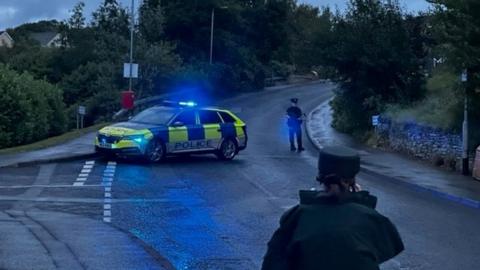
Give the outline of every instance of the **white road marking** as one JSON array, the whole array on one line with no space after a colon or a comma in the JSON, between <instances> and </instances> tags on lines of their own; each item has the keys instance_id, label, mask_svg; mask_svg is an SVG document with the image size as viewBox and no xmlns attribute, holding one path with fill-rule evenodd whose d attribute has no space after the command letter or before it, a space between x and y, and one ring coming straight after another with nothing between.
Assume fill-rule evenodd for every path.
<instances>
[{"instance_id":1,"label":"white road marking","mask_svg":"<svg viewBox=\"0 0 480 270\"><path fill-rule=\"evenodd\" d=\"M112 200L112 185L114 178L116 167L116 162L112 162L110 161L104 170L102 180L102 184L104 187L104 199L103 210L104 208L103 215L103 221L107 223L111 223L112 213L111 208L112 208L111 204Z\"/></svg>"},{"instance_id":2,"label":"white road marking","mask_svg":"<svg viewBox=\"0 0 480 270\"><path fill-rule=\"evenodd\" d=\"M0 186L0 189L16 189L35 188L68 188L73 186L71 185L15 185L11 186ZM103 185L84 185L83 181L82 183L81 181L82 186L87 187L98 187Z\"/></svg>"},{"instance_id":3,"label":"white road marking","mask_svg":"<svg viewBox=\"0 0 480 270\"><path fill-rule=\"evenodd\" d=\"M93 169L94 165L95 165L95 161L86 161L82 168L82 169L72 186L74 186L78 187L79 186L83 186L88 179L89 175Z\"/></svg>"}]
</instances>

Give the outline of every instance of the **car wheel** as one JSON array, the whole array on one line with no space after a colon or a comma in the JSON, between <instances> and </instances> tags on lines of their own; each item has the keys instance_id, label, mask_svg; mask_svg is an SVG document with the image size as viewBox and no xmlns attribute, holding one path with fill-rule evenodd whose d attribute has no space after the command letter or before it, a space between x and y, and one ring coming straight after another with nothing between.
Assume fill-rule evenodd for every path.
<instances>
[{"instance_id":1,"label":"car wheel","mask_svg":"<svg viewBox=\"0 0 480 270\"><path fill-rule=\"evenodd\" d=\"M164 159L166 153L165 149L165 145L161 142L156 140L151 140L148 144L145 151L145 156L148 161L153 162L158 162Z\"/></svg>"},{"instance_id":2,"label":"car wheel","mask_svg":"<svg viewBox=\"0 0 480 270\"><path fill-rule=\"evenodd\" d=\"M237 155L238 151L238 147L236 143L231 139L227 139L223 141L217 153L217 157L222 160L231 160Z\"/></svg>"}]
</instances>

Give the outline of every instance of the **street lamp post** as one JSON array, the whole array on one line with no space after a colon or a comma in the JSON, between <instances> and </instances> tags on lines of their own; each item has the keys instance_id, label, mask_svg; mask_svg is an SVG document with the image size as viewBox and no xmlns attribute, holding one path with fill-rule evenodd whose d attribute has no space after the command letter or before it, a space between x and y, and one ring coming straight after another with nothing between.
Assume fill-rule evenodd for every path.
<instances>
[{"instance_id":1,"label":"street lamp post","mask_svg":"<svg viewBox=\"0 0 480 270\"><path fill-rule=\"evenodd\" d=\"M210 51L209 60L210 66L213 62L213 44L214 26L215 12L215 8L212 8L211 17L211 27L210 44Z\"/></svg>"},{"instance_id":2,"label":"street lamp post","mask_svg":"<svg viewBox=\"0 0 480 270\"><path fill-rule=\"evenodd\" d=\"M211 13L211 27L210 44L210 48L209 61L210 65L213 64L213 48L214 30L215 13L215 9L213 6ZM228 9L228 7L227 6L223 6L219 8L222 9Z\"/></svg>"},{"instance_id":3,"label":"street lamp post","mask_svg":"<svg viewBox=\"0 0 480 270\"><path fill-rule=\"evenodd\" d=\"M129 77L129 90L132 91L132 86L133 66L133 49L134 29L134 0L132 0L131 3L131 20L130 39L130 50Z\"/></svg>"},{"instance_id":4,"label":"street lamp post","mask_svg":"<svg viewBox=\"0 0 480 270\"><path fill-rule=\"evenodd\" d=\"M465 175L469 175L469 168L468 147L468 93L467 89L468 73L466 69L462 74L461 79L463 86L465 90L464 105L464 119L462 127L463 142L462 161L462 174Z\"/></svg>"}]
</instances>

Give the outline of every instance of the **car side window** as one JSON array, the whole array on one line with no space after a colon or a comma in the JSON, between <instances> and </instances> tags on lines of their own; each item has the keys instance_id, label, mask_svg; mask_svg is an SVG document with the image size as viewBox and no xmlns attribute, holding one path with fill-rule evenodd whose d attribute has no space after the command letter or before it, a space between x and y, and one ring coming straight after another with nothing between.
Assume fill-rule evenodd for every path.
<instances>
[{"instance_id":1,"label":"car side window","mask_svg":"<svg viewBox=\"0 0 480 270\"><path fill-rule=\"evenodd\" d=\"M201 110L200 112L199 110L199 115L201 124L219 124L223 122L216 111L205 110Z\"/></svg>"},{"instance_id":2,"label":"car side window","mask_svg":"<svg viewBox=\"0 0 480 270\"><path fill-rule=\"evenodd\" d=\"M229 114L225 112L219 112L221 116L225 123L234 123L236 122L234 118Z\"/></svg>"},{"instance_id":3,"label":"car side window","mask_svg":"<svg viewBox=\"0 0 480 270\"><path fill-rule=\"evenodd\" d=\"M184 111L177 116L172 123L178 122L182 122L183 124L187 126L190 125L196 125L196 121L195 112L193 111Z\"/></svg>"}]
</instances>

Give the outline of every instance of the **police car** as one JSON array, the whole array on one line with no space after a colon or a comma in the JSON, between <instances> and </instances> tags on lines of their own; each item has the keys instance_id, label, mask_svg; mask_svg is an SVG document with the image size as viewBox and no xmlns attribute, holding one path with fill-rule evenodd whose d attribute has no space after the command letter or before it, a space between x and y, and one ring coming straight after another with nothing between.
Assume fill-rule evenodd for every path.
<instances>
[{"instance_id":1,"label":"police car","mask_svg":"<svg viewBox=\"0 0 480 270\"><path fill-rule=\"evenodd\" d=\"M171 102L167 102L162 105L149 108L141 112L126 122L117 123L100 129L95 140L95 148L98 153L114 154L118 156L142 156L152 162L160 161L170 154L195 153L215 153L219 159L230 160L247 147L247 139L246 124L232 112L222 109L206 107L198 107L192 102L181 102L172 107Z\"/></svg>"}]
</instances>

